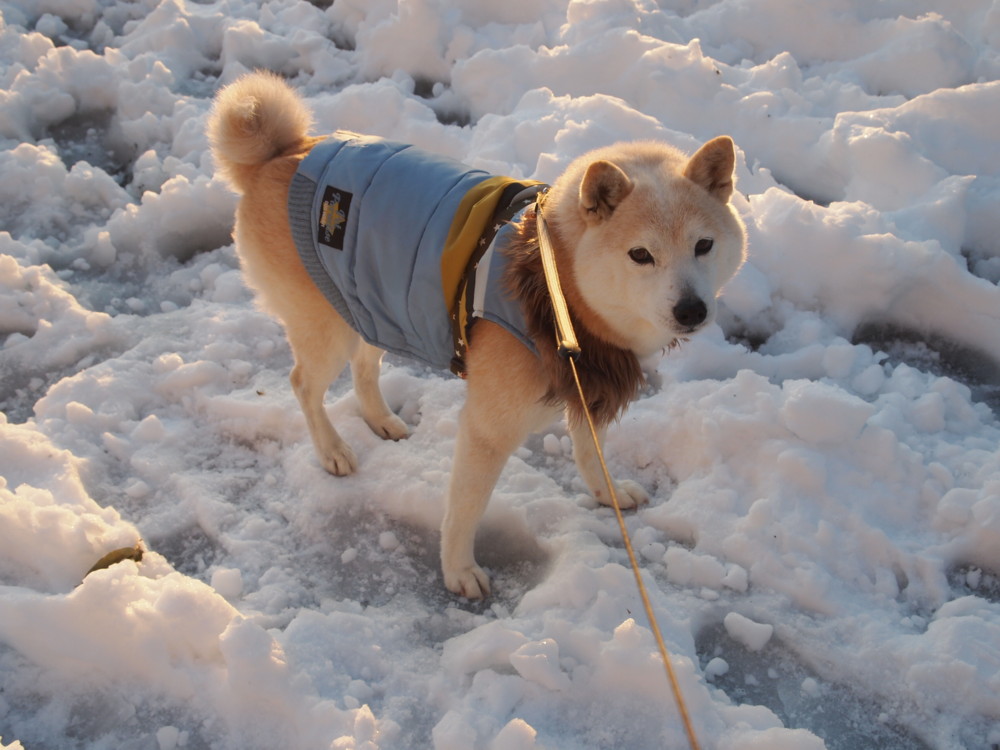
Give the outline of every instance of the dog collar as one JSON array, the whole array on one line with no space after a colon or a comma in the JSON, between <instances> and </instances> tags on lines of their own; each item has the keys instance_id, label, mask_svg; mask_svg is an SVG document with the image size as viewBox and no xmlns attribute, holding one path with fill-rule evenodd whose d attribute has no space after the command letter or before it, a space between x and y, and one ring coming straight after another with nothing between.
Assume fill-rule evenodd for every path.
<instances>
[{"instance_id":1,"label":"dog collar","mask_svg":"<svg viewBox=\"0 0 1000 750\"><path fill-rule=\"evenodd\" d=\"M469 345L468 338L470 328L482 306L481 302L487 285L490 272L490 260L496 249L498 233L508 224L515 220L530 206L536 202L537 196L548 187L540 182L510 182L503 190L492 217L481 234L460 278L451 316L454 353L450 366L452 372L462 378L466 377L466 357Z\"/></svg>"}]
</instances>

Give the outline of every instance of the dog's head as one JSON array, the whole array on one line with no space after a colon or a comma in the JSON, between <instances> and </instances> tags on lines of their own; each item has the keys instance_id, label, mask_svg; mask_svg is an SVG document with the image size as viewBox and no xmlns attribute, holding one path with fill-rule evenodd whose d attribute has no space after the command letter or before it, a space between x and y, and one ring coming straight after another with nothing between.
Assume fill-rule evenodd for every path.
<instances>
[{"instance_id":1,"label":"dog's head","mask_svg":"<svg viewBox=\"0 0 1000 750\"><path fill-rule=\"evenodd\" d=\"M735 156L732 140L720 137L706 143L690 160L664 144L648 142L615 145L592 152L574 162L553 187L554 221L570 267L570 279L586 309L579 317L591 328L641 356L664 347L703 328L715 318L717 297L723 285L733 276L745 258L745 229L731 205Z\"/></svg>"}]
</instances>

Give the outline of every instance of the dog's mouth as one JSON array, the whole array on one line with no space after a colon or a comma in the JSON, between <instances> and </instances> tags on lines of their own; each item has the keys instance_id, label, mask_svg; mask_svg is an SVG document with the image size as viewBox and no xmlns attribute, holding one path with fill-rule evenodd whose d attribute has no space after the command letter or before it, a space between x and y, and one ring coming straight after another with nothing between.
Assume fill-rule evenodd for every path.
<instances>
[{"instance_id":1,"label":"dog's mouth","mask_svg":"<svg viewBox=\"0 0 1000 750\"><path fill-rule=\"evenodd\" d=\"M678 320L676 313L677 304L660 313L656 318L646 318L641 325L636 326L643 334L626 339L631 341L629 348L638 353L651 354L658 351L668 351L678 346L708 326L715 319L714 310L707 310L695 320L686 323Z\"/></svg>"},{"instance_id":2,"label":"dog's mouth","mask_svg":"<svg viewBox=\"0 0 1000 750\"><path fill-rule=\"evenodd\" d=\"M701 323L695 326L683 329L682 334L685 336L690 336L704 330L709 327L714 320L714 317L710 317Z\"/></svg>"},{"instance_id":3,"label":"dog's mouth","mask_svg":"<svg viewBox=\"0 0 1000 750\"><path fill-rule=\"evenodd\" d=\"M712 321L714 317L710 314L699 322L685 323L677 320L676 316L671 313L667 313L663 318L664 328L672 337L679 338L687 338L695 334L708 326Z\"/></svg>"}]
</instances>

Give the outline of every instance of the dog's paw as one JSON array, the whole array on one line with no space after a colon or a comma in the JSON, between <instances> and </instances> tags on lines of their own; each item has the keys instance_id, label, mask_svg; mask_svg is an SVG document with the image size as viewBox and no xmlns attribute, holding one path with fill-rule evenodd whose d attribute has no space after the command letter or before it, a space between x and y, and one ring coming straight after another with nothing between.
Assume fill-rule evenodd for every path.
<instances>
[{"instance_id":1,"label":"dog's paw","mask_svg":"<svg viewBox=\"0 0 1000 750\"><path fill-rule=\"evenodd\" d=\"M624 509L634 508L649 502L650 499L648 494L642 486L636 482L631 480L623 480L615 483L620 506Z\"/></svg>"},{"instance_id":2,"label":"dog's paw","mask_svg":"<svg viewBox=\"0 0 1000 750\"><path fill-rule=\"evenodd\" d=\"M489 576L477 565L473 564L472 566L456 571L444 571L445 584L449 591L457 595L470 599L483 599L490 594Z\"/></svg>"},{"instance_id":3,"label":"dog's paw","mask_svg":"<svg viewBox=\"0 0 1000 750\"><path fill-rule=\"evenodd\" d=\"M407 425L401 418L394 414L390 414L377 422L369 422L370 427L374 433L383 439L397 441L409 437L409 430Z\"/></svg>"},{"instance_id":4,"label":"dog's paw","mask_svg":"<svg viewBox=\"0 0 1000 750\"><path fill-rule=\"evenodd\" d=\"M615 481L615 489L619 505L621 509L632 509L648 502L650 498L644 488L636 482L631 480ZM601 504L613 507L613 502L606 490L600 493L595 497Z\"/></svg>"},{"instance_id":5,"label":"dog's paw","mask_svg":"<svg viewBox=\"0 0 1000 750\"><path fill-rule=\"evenodd\" d=\"M357 469L358 463L356 455L351 447L342 441L339 445L333 447L327 451L319 454L320 461L324 469L331 474L338 476L345 476L354 473Z\"/></svg>"}]
</instances>

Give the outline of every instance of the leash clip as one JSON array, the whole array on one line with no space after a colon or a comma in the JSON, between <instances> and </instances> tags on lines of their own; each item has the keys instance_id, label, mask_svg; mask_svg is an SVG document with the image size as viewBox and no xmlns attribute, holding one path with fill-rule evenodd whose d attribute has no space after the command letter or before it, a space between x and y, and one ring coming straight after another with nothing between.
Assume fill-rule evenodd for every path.
<instances>
[{"instance_id":1,"label":"leash clip","mask_svg":"<svg viewBox=\"0 0 1000 750\"><path fill-rule=\"evenodd\" d=\"M564 359L572 360L574 362L578 362L582 352L579 346L574 347L567 345L563 342L559 342L557 349L559 355Z\"/></svg>"}]
</instances>

